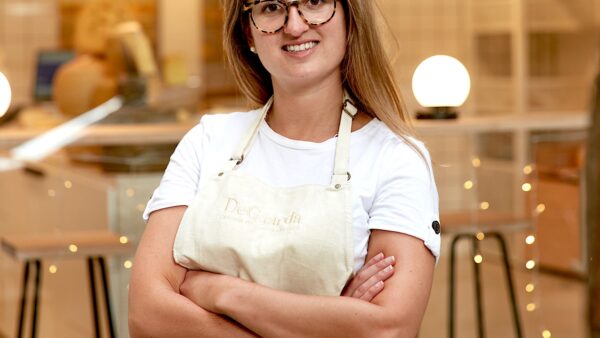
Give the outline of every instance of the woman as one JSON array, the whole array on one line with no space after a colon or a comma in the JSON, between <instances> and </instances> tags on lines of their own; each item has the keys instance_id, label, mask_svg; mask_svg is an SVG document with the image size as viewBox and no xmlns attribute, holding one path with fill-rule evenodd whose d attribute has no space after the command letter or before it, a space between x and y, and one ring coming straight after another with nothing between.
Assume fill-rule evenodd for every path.
<instances>
[{"instance_id":1,"label":"woman","mask_svg":"<svg viewBox=\"0 0 600 338\"><path fill-rule=\"evenodd\" d=\"M439 254L439 231L437 195L428 154L422 143L411 138L406 116L376 31L371 0L345 0L255 1L225 0L225 47L236 78L246 96L263 108L249 112L207 116L181 141L145 212L148 224L138 249L130 286L130 330L133 337L255 336L276 337L301 336L328 337L415 337L429 298L435 261Z\"/></svg>"}]
</instances>

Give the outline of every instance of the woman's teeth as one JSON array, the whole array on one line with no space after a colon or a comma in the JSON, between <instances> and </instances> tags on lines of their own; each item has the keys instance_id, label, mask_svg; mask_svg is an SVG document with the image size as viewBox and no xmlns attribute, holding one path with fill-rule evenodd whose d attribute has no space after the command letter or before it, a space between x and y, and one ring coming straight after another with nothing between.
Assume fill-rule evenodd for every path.
<instances>
[{"instance_id":1,"label":"woman's teeth","mask_svg":"<svg viewBox=\"0 0 600 338\"><path fill-rule=\"evenodd\" d=\"M289 52L299 52L307 50L312 48L316 46L317 44L317 42L308 42L303 44L297 45L289 45L285 46L285 50Z\"/></svg>"}]
</instances>

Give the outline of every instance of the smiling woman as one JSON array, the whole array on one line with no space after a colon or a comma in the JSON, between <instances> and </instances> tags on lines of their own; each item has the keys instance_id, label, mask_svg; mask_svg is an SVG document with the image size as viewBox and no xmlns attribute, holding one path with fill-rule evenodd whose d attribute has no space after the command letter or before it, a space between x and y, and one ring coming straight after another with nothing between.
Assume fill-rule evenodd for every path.
<instances>
[{"instance_id":1,"label":"smiling woman","mask_svg":"<svg viewBox=\"0 0 600 338\"><path fill-rule=\"evenodd\" d=\"M374 23L374 2L370 0L259 0L249 1L225 0L224 42L228 60L242 91L258 108L252 111L207 116L182 139L144 214L148 224L140 243L130 285L130 329L132 337L254 336L273 337L303 336L344 337L350 336L415 337L426 307L440 245L438 215L438 198L429 155L423 143L413 138L402 103Z\"/></svg>"}]
</instances>

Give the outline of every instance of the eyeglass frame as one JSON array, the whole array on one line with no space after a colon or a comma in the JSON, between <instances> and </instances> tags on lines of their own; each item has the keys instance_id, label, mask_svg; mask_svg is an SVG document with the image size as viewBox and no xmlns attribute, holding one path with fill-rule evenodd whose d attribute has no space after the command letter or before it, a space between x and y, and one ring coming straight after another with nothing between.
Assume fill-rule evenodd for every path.
<instances>
[{"instance_id":1,"label":"eyeglass frame","mask_svg":"<svg viewBox=\"0 0 600 338\"><path fill-rule=\"evenodd\" d=\"M334 4L333 11L331 17L325 21L321 23L312 23L307 20L302 12L298 6L302 0L293 0L289 1L279 0L252 0L254 1L245 2L243 6L243 13L249 12L250 19L255 28L262 32L266 34L274 34L280 31L285 27L288 22L289 16L289 11L291 6L296 6L299 15L305 23L309 25L314 27L323 25L327 23L332 20L335 15L337 7L337 0L333 0ZM267 1L274 1L279 3L285 6L286 10L286 14L285 19L281 27L274 31L268 31L264 30L257 25L252 14L252 8L256 5L262 2L266 2Z\"/></svg>"}]
</instances>

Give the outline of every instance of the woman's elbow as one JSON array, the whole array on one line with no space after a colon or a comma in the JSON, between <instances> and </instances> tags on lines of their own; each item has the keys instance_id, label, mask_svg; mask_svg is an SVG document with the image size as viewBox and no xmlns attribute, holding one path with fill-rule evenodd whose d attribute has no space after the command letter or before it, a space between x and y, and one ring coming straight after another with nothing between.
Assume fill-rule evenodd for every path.
<instances>
[{"instance_id":1,"label":"woman's elbow","mask_svg":"<svg viewBox=\"0 0 600 338\"><path fill-rule=\"evenodd\" d=\"M419 328L420 321L414 319L407 316L396 315L392 316L385 315L372 326L372 330L370 332L366 332L364 336L367 337L396 338L413 338L417 336Z\"/></svg>"}]
</instances>

